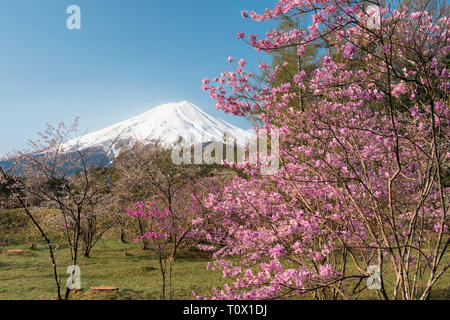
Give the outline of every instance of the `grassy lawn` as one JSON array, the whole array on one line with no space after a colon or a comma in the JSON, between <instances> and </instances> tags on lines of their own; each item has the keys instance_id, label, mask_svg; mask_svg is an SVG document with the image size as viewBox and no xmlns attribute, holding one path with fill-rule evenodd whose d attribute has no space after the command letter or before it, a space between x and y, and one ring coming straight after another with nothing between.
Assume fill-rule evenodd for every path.
<instances>
[{"instance_id":1,"label":"grassy lawn","mask_svg":"<svg viewBox=\"0 0 450 320\"><path fill-rule=\"evenodd\" d=\"M159 299L161 279L157 257L152 252L142 250L138 244L132 243L123 244L115 240L100 241L92 251L90 258L81 257L78 264L81 269L82 292L73 295L71 299ZM36 250L24 250L24 253L0 253L0 299L55 299L56 293L49 256L45 246L41 244ZM202 295L206 295L212 286L220 286L223 282L221 274L217 272L206 271L206 265L209 259L197 253L186 253L179 256L174 267L174 299L193 299L192 292L193 290ZM69 274L65 273L70 263L68 248L57 250L56 256L59 267L58 271L64 284ZM94 286L114 286L120 289L117 293L94 293L89 289ZM11 246L6 249L23 249L25 246Z\"/></svg>"},{"instance_id":2,"label":"grassy lawn","mask_svg":"<svg viewBox=\"0 0 450 320\"><path fill-rule=\"evenodd\" d=\"M98 243L91 253L91 258L80 257L78 265L81 269L82 291L71 295L71 299L160 299L161 278L157 256L150 251L143 251L138 243L121 243L116 240L105 240ZM55 299L55 286L47 250L42 243L34 250L26 249L21 253L0 253L0 299ZM210 259L202 253L197 252L181 253L176 262L174 268L174 299L193 299L192 290L201 295L209 295L211 287L220 287L224 282L221 272L206 271L206 264ZM450 299L450 275L448 271L440 280L432 293L431 299ZM56 250L56 256L63 285L69 275L65 273L67 268L71 263L69 258L70 254L67 248ZM119 288L118 292L110 293L100 293L89 290L94 286L113 286ZM365 290L356 298L361 299L376 299L376 293L372 290ZM384 274L387 287L392 286L394 279L393 274ZM24 249L25 245L8 246L7 249ZM297 299L311 299L309 295L295 298ZM448 254L444 259L448 261Z\"/></svg>"}]
</instances>

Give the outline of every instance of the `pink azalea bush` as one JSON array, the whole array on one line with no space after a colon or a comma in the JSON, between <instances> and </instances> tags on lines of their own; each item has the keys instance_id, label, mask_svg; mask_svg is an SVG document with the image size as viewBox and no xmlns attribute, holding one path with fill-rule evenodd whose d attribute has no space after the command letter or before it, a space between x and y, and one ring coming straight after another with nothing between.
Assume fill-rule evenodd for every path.
<instances>
[{"instance_id":1,"label":"pink azalea bush","mask_svg":"<svg viewBox=\"0 0 450 320\"><path fill-rule=\"evenodd\" d=\"M262 40L256 35L238 34L259 51L271 52L294 45L300 57L305 51L305 46L318 39L326 39L330 45L329 54L322 57L321 64L308 78L304 70L299 70L288 83L275 84L282 67L262 64L258 67L268 73L269 86L259 87L252 73L245 70L246 60L239 60L233 71L225 72L213 80L205 79L201 87L217 101L216 108L232 114L251 117L260 128L280 132L280 170L272 176L259 176L258 165L247 164L237 166L245 174L244 178L235 177L220 193L211 193L204 202L213 225L203 229L209 244L205 249L214 251L214 262L207 268L220 269L229 281L223 288L213 288L211 298L216 299L270 299L312 293L315 298L355 298L364 289L369 266L376 265L381 271L381 289L375 292L380 299L427 299L434 285L450 266L442 264L449 244L448 225L448 187L443 180L449 161L449 106L450 74L444 59L450 52L448 27L450 19L444 16L434 16L426 11L414 12L401 5L381 8L381 22L378 30L367 27L368 16L363 1L329 0L312 1L300 0L281 0L272 8L260 13L243 11L242 16L258 21L277 19L283 15L312 14L312 23L305 30L269 31ZM300 106L299 97L309 93L311 104L305 108ZM396 275L393 283L387 283L382 274L388 269Z\"/></svg>"},{"instance_id":2,"label":"pink azalea bush","mask_svg":"<svg viewBox=\"0 0 450 320\"><path fill-rule=\"evenodd\" d=\"M157 255L162 279L161 299L173 298L173 266L178 255L181 249L191 249L197 247L204 250L209 246L205 244L209 239L207 230L213 230L208 228L207 215L207 210L203 201L207 190L211 191L218 190L221 183L214 177L204 177L198 176L189 188L184 189L180 189L170 194L171 200L168 205L163 200L142 202L142 201L136 202L133 207L126 207L126 212L129 217L138 221L140 226L139 234L135 237L135 242L146 241Z\"/></svg>"},{"instance_id":3,"label":"pink azalea bush","mask_svg":"<svg viewBox=\"0 0 450 320\"><path fill-rule=\"evenodd\" d=\"M138 201L135 205L135 209L126 208L127 213L129 217L137 219L143 219L149 222L148 225L148 230L142 235L138 235L135 239L135 243L143 239L147 239L150 240L154 247L158 252L166 252L166 243L168 240L169 236L168 232L170 228L170 213L167 209L160 212L157 207L155 202L151 202L147 204Z\"/></svg>"}]
</instances>

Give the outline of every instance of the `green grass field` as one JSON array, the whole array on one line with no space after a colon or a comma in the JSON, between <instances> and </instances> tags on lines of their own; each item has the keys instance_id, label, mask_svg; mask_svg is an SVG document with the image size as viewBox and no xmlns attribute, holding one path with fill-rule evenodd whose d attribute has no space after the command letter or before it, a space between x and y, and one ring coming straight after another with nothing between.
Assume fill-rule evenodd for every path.
<instances>
[{"instance_id":1,"label":"green grass field","mask_svg":"<svg viewBox=\"0 0 450 320\"><path fill-rule=\"evenodd\" d=\"M155 254L150 251L143 251L138 244L132 243L123 244L115 240L100 241L92 251L90 258L80 257L78 265L81 269L82 291L73 295L71 299L159 299L161 287L161 278L158 261ZM24 250L24 253L0 253L0 299L54 299L56 295L55 286L49 256L45 246L41 245L35 250ZM175 263L173 276L174 288L174 299L193 299L192 291L205 295L209 292L211 287L223 284L221 273L206 270L206 265L209 260L208 256L203 258L200 253L186 253L180 255ZM68 249L59 249L56 254L57 262L59 266L58 272L61 276L64 284L69 274L65 274L67 267L71 265ZM94 293L89 288L94 286L114 286L120 289L115 293ZM6 249L23 249L25 246L11 246Z\"/></svg>"},{"instance_id":2,"label":"green grass field","mask_svg":"<svg viewBox=\"0 0 450 320\"><path fill-rule=\"evenodd\" d=\"M145 251L136 243L121 243L112 239L99 242L92 251L90 258L81 257L78 264L81 269L82 290L71 295L71 299L160 299L161 277L157 257L150 251ZM7 249L23 249L24 253L0 253L0 300L23 299L56 299L55 286L49 256L45 246L41 244L35 250L25 249L26 245L18 245L7 247ZM211 288L215 286L219 287L225 282L220 272L207 271L205 267L210 258L199 252L190 252L180 254L174 266L174 299L193 299L192 291L202 295L209 295ZM448 271L440 280L432 293L432 299L450 299L450 275ZM58 271L64 284L69 275L65 273L70 263L68 248L55 251L59 267ZM119 288L118 292L110 293L97 293L89 289L94 286L113 286ZM357 298L362 299L376 299L374 290L366 290ZM389 274L384 276L388 285L395 279ZM305 296L300 299L308 299L312 296Z\"/></svg>"}]
</instances>

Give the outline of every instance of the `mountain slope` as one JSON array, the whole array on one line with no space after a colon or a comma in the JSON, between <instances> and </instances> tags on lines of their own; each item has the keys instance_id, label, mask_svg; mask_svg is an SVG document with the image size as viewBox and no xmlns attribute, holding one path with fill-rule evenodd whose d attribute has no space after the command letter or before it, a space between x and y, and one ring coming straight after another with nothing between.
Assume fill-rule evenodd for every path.
<instances>
[{"instance_id":1,"label":"mountain slope","mask_svg":"<svg viewBox=\"0 0 450 320\"><path fill-rule=\"evenodd\" d=\"M106 148L110 146L112 141L130 141L135 140L148 143L154 140L166 145L174 144L181 136L186 142L194 144L215 141L223 141L224 134L227 132L237 139L238 142L245 142L246 139L252 139L252 133L239 128L225 121L209 115L193 104L183 100L182 102L165 104L152 109L144 113L119 123L107 127L101 130L82 136L67 143L68 148L76 146L82 149L98 147ZM120 150L115 146L112 151L115 155Z\"/></svg>"}]
</instances>

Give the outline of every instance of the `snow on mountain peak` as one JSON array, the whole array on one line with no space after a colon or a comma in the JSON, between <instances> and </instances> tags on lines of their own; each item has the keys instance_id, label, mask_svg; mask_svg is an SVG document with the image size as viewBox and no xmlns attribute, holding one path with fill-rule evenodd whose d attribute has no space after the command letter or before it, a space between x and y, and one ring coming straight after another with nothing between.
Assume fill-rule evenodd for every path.
<instances>
[{"instance_id":1,"label":"snow on mountain peak","mask_svg":"<svg viewBox=\"0 0 450 320\"><path fill-rule=\"evenodd\" d=\"M208 114L195 105L186 101L174 103L167 103L151 109L139 115L92 133L82 136L67 143L67 147L77 147L82 149L96 147L109 147L112 141L130 141L135 140L148 143L154 140L166 145L174 144L181 137L186 141L193 144L202 143L213 141L222 141L225 133L230 134L237 139L238 143L246 141L253 137L252 133L239 128L223 120L217 118ZM118 145L111 151L116 154L118 151Z\"/></svg>"}]
</instances>

